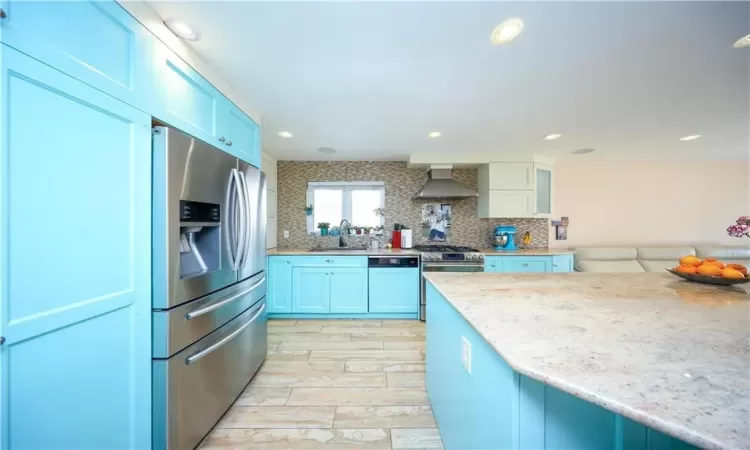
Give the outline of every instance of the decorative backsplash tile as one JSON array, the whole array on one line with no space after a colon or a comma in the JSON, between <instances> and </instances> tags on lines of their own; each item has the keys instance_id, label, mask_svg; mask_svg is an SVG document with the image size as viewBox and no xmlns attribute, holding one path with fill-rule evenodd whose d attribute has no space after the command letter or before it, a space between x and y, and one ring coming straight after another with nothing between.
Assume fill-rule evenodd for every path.
<instances>
[{"instance_id":1,"label":"decorative backsplash tile","mask_svg":"<svg viewBox=\"0 0 750 450\"><path fill-rule=\"evenodd\" d=\"M428 178L424 169L408 169L405 162L369 162L353 161L319 162L278 161L278 248L306 248L335 246L338 238L329 236L308 235L305 215L307 183L311 181L327 182L336 181L381 181L385 183L385 213L386 235L377 239L388 243L393 223L400 223L413 229L413 244L427 243L427 239L422 232L422 205L430 201L412 199ZM451 205L451 224L448 243L484 248L489 247L495 225L513 225L518 228L517 241L519 245L524 232L530 231L534 242L528 247L539 248L548 246L548 219L478 219L477 214L477 199L472 199L442 201ZM477 169L454 169L452 173L454 180L468 187L477 188ZM367 241L367 236L346 236L347 244L353 246L360 245ZM284 239L283 230L289 230L289 239Z\"/></svg>"}]
</instances>

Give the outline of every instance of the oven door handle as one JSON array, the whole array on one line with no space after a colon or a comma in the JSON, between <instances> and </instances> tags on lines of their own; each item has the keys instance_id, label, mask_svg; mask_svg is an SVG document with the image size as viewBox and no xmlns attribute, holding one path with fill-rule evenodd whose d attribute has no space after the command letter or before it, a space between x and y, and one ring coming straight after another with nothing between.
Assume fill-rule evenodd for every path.
<instances>
[{"instance_id":1,"label":"oven door handle","mask_svg":"<svg viewBox=\"0 0 750 450\"><path fill-rule=\"evenodd\" d=\"M423 262L423 271L430 271L427 269L434 268L458 268L479 269L476 271L482 271L485 265L473 264L461 264L439 263L432 263L424 264Z\"/></svg>"}]
</instances>

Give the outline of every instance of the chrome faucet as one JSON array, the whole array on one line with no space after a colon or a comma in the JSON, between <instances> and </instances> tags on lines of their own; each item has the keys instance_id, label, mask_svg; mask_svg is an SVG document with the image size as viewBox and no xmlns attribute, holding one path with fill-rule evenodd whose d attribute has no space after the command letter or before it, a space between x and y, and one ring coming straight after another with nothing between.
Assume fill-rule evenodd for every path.
<instances>
[{"instance_id":1,"label":"chrome faucet","mask_svg":"<svg viewBox=\"0 0 750 450\"><path fill-rule=\"evenodd\" d=\"M348 234L349 230L350 224L347 219L342 219L339 226L340 232L339 243L339 247L346 247L346 243L344 239L344 234ZM344 227L344 223L346 223L346 228Z\"/></svg>"}]
</instances>

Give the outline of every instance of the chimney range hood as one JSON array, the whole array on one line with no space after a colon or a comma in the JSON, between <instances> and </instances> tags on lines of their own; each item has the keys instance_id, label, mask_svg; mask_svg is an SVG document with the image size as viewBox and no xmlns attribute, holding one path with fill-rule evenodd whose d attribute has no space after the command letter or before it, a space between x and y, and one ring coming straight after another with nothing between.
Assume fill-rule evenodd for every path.
<instances>
[{"instance_id":1,"label":"chimney range hood","mask_svg":"<svg viewBox=\"0 0 750 450\"><path fill-rule=\"evenodd\" d=\"M451 166L440 165L431 167L428 172L428 180L414 197L413 200L432 199L461 199L477 197L477 190L475 189L466 187L451 179Z\"/></svg>"}]
</instances>

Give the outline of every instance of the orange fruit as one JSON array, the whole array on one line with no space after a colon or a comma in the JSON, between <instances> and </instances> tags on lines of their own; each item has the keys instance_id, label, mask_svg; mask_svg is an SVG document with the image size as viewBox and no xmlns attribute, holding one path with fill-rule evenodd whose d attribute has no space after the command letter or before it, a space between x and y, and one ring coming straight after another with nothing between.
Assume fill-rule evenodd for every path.
<instances>
[{"instance_id":1,"label":"orange fruit","mask_svg":"<svg viewBox=\"0 0 750 450\"><path fill-rule=\"evenodd\" d=\"M738 270L731 268L726 268L722 270L722 277L727 278L737 278L741 279L746 278L744 274Z\"/></svg>"},{"instance_id":2,"label":"orange fruit","mask_svg":"<svg viewBox=\"0 0 750 450\"><path fill-rule=\"evenodd\" d=\"M688 255L680 258L679 263L680 261L680 265L691 266L697 266L701 265L702 261L700 259L693 255Z\"/></svg>"},{"instance_id":3,"label":"orange fruit","mask_svg":"<svg viewBox=\"0 0 750 450\"><path fill-rule=\"evenodd\" d=\"M736 270L742 273L742 274L746 276L748 275L748 271L747 267L741 264L727 264L727 268L731 268Z\"/></svg>"},{"instance_id":4,"label":"orange fruit","mask_svg":"<svg viewBox=\"0 0 750 450\"><path fill-rule=\"evenodd\" d=\"M718 266L714 264L707 264L705 263L697 268L697 273L702 275L715 276L721 276L723 269Z\"/></svg>"},{"instance_id":5,"label":"orange fruit","mask_svg":"<svg viewBox=\"0 0 750 450\"><path fill-rule=\"evenodd\" d=\"M714 259L705 259L702 264L703 265L714 265L722 269L726 267L724 263L718 260Z\"/></svg>"},{"instance_id":6,"label":"orange fruit","mask_svg":"<svg viewBox=\"0 0 750 450\"><path fill-rule=\"evenodd\" d=\"M695 274L697 269L695 266L691 265L686 265L682 264L678 266L673 269L677 272L683 273L694 274Z\"/></svg>"}]
</instances>

